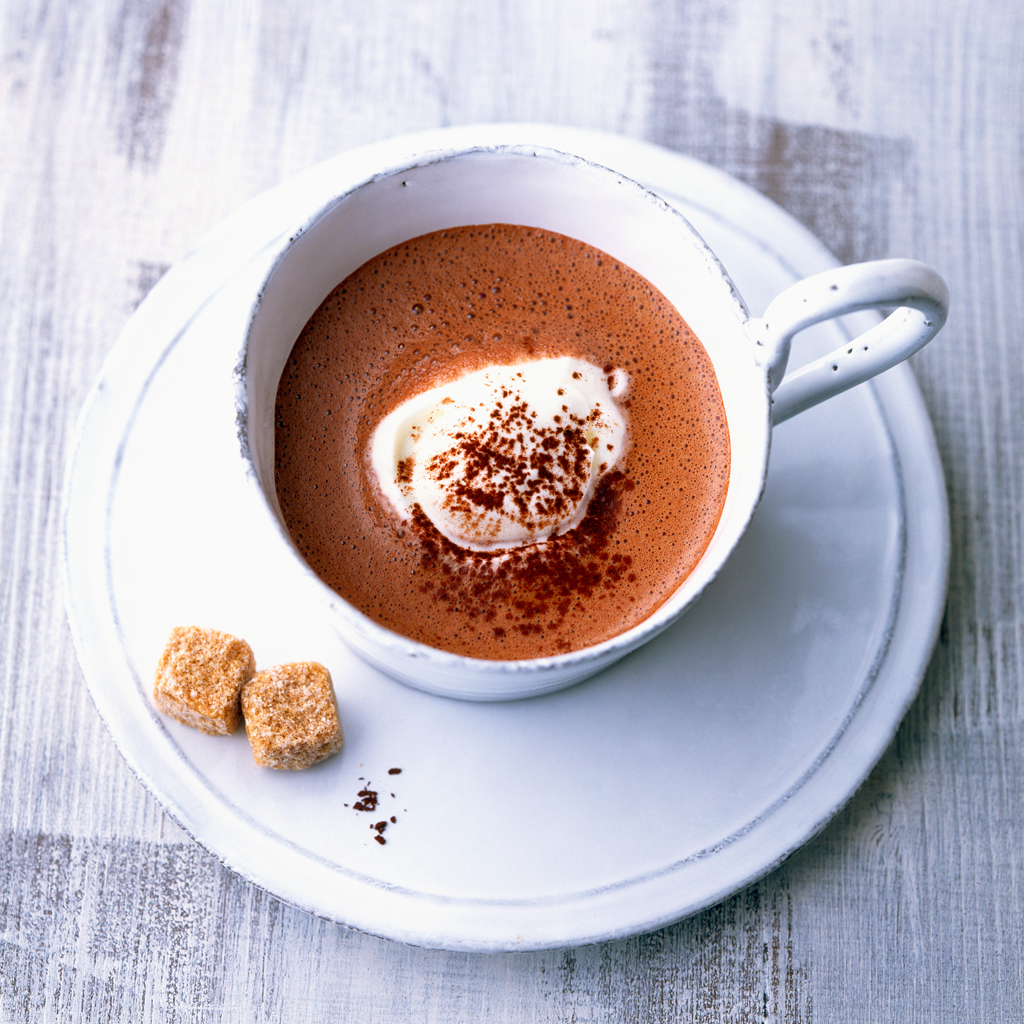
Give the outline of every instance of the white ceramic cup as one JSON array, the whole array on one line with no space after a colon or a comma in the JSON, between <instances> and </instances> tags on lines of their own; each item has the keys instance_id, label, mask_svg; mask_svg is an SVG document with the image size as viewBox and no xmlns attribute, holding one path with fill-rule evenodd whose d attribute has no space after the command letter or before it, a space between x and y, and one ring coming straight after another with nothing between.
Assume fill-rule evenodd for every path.
<instances>
[{"instance_id":1,"label":"white ceramic cup","mask_svg":"<svg viewBox=\"0 0 1024 1024\"><path fill-rule=\"evenodd\" d=\"M366 660L400 681L436 694L475 700L505 700L553 692L594 674L660 633L688 608L720 570L748 526L762 493L767 471L772 426L897 364L929 341L945 322L949 294L939 274L917 260L891 259L843 267L809 277L782 292L759 319L752 318L720 262L681 213L637 183L579 157L534 147L501 146L425 154L405 165L388 169L332 199L284 241L253 305L236 373L237 424L245 468L281 541L293 549L296 567L322 592L324 611L348 645ZM274 406L279 377L298 334L329 292L367 260L402 241L443 228L485 223L510 223L552 230L602 249L644 276L672 302L706 348L717 374L730 432L731 460L729 488L719 524L699 564L672 596L646 620L611 639L572 653L519 661L476 660L423 645L376 624L323 584L302 559L285 528L276 496L274 473ZM784 377L792 336L812 324L855 310L898 307L883 322L835 352Z\"/></svg>"}]
</instances>

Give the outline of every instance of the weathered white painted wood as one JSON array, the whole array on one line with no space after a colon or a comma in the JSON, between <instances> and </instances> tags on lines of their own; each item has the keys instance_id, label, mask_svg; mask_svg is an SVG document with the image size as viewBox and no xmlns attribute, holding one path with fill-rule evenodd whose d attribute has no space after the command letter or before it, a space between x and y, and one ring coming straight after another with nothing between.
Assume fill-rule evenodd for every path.
<instances>
[{"instance_id":1,"label":"weathered white painted wood","mask_svg":"<svg viewBox=\"0 0 1024 1024\"><path fill-rule=\"evenodd\" d=\"M0 6L0 1013L0 1020L706 1021L1024 1020L1024 534L1024 310L1023 9L1005 2L750 0L616 0L498 3L475 0L365 3L286 0L100 0L88 5L12 0ZM285 906L229 874L170 823L123 765L85 693L64 622L59 574L60 488L73 423L98 366L127 316L159 275L236 205L308 164L359 143L434 124L528 118L625 132L704 158L758 186L814 229L844 260L909 254L935 263L951 285L953 313L941 338L916 359L947 471L953 526L953 561L947 622L920 697L871 779L825 832L772 875L719 907L654 935L567 953L489 957L423 952L343 930Z\"/></svg>"}]
</instances>

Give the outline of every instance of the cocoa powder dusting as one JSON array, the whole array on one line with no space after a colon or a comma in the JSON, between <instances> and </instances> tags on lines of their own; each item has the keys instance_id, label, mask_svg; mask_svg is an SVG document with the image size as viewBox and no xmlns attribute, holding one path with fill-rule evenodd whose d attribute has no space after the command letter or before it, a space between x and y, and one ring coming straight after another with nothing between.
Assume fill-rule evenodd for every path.
<instances>
[{"instance_id":1,"label":"cocoa powder dusting","mask_svg":"<svg viewBox=\"0 0 1024 1024\"><path fill-rule=\"evenodd\" d=\"M524 637L544 634L555 651L570 650L570 640L559 632L573 608L614 591L618 583L631 576L632 556L607 551L621 510L621 494L634 486L622 473L612 472L598 485L582 523L573 531L540 544L495 552L475 552L460 547L439 533L418 505L413 508L412 532L418 541L420 564L427 579L420 586L421 593L428 594L448 612L491 625L492 634L499 640L512 630Z\"/></svg>"},{"instance_id":2,"label":"cocoa powder dusting","mask_svg":"<svg viewBox=\"0 0 1024 1024\"><path fill-rule=\"evenodd\" d=\"M590 246L555 233L508 225L485 225L440 231L401 244L369 261L330 293L301 334L281 375L276 408L276 480L278 497L289 531L312 569L356 607L386 627L433 646L478 657L504 659L537 657L590 646L641 622L666 600L696 565L718 523L729 480L729 439L724 410L709 356L675 309L642 277ZM583 358L609 375L627 373L629 430L625 453L598 485L581 525L541 544L500 552L470 552L447 541L418 509L403 522L380 493L369 466L368 443L377 422L411 396L480 368L560 356ZM460 482L454 497L468 513L496 508L510 492L521 515L528 518L580 497L592 454L586 442L586 424L572 417L539 443L531 466L516 458L529 425L511 400L477 431L457 439ZM450 471L441 455L430 473ZM406 462L397 470L405 480L414 468Z\"/></svg>"},{"instance_id":3,"label":"cocoa powder dusting","mask_svg":"<svg viewBox=\"0 0 1024 1024\"><path fill-rule=\"evenodd\" d=\"M476 431L458 431L452 448L427 460L426 470L438 483L457 477L457 482L448 488L447 508L470 525L483 513L502 509L508 497L515 509L515 520L526 529L539 532L552 521L570 518L583 496L588 482L593 451L587 439L588 420L570 413L564 405L565 425L561 425L562 416L555 416L556 427L538 427L531 419L527 401L513 402L506 409L500 400L484 424ZM399 480L412 479L407 458L398 465ZM513 394L504 388L501 397L507 401ZM596 410L589 420L597 420Z\"/></svg>"}]
</instances>

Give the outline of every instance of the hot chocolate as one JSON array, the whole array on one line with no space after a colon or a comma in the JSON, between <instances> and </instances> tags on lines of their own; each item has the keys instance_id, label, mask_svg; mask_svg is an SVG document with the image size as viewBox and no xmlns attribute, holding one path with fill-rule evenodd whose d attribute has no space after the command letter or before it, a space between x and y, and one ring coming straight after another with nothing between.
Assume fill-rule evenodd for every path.
<instances>
[{"instance_id":1,"label":"hot chocolate","mask_svg":"<svg viewBox=\"0 0 1024 1024\"><path fill-rule=\"evenodd\" d=\"M535 658L583 648L613 637L644 620L668 598L697 564L717 525L729 483L730 449L724 409L710 358L677 312L645 279L606 254L571 238L529 227L489 225L449 229L407 241L370 260L330 293L299 336L281 376L276 403L276 489L286 525L307 562L326 583L376 622L426 644L469 656L494 659ZM409 437L426 439L421 453L401 456ZM382 442L379 428L390 418L403 420ZM434 412L458 406L455 419Z\"/></svg>"}]
</instances>

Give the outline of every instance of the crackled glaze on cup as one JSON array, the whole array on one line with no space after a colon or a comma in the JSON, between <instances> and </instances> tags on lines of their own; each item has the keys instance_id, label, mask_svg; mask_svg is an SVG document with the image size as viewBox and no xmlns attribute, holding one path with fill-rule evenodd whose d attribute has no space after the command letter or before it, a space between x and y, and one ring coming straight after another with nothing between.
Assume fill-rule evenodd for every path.
<instances>
[{"instance_id":1,"label":"crackled glaze on cup","mask_svg":"<svg viewBox=\"0 0 1024 1024\"><path fill-rule=\"evenodd\" d=\"M240 444L247 471L281 538L294 552L297 565L322 592L326 611L347 643L365 659L400 680L433 693L475 700L511 700L555 691L594 674L657 635L681 615L713 579L745 531L760 498L767 470L772 418L772 388L784 373L791 337L806 325L855 309L897 304L904 307L858 341L860 348L828 357L835 369L814 366L778 389L777 422L894 364L931 338L945 320L946 290L936 274L915 261L890 261L845 268L799 282L776 299L761 320L752 320L722 265L682 215L653 193L617 173L568 154L531 147L502 146L423 155L382 173L332 200L286 240L255 301L237 370L236 393ZM606 251L646 278L673 303L704 345L715 367L728 422L732 455L729 490L718 527L698 566L666 603L642 623L603 643L562 655L519 661L478 660L428 647L379 626L325 586L302 561L282 521L274 484L274 405L280 372L299 332L330 290L367 260L397 243L435 230L480 223L522 224L558 232Z\"/></svg>"}]
</instances>

